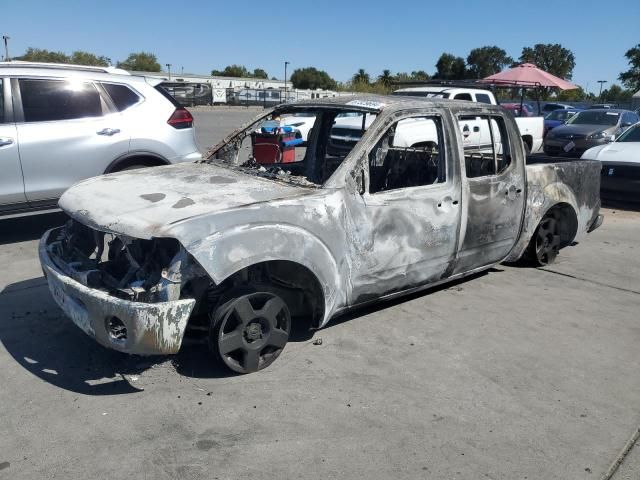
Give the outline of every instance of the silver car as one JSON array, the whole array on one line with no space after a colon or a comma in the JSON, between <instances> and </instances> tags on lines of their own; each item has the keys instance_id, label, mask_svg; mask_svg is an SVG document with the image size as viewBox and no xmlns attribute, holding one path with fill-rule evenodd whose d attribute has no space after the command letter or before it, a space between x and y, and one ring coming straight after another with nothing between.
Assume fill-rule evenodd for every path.
<instances>
[{"instance_id":1,"label":"silver car","mask_svg":"<svg viewBox=\"0 0 640 480\"><path fill-rule=\"evenodd\" d=\"M640 121L638 115L631 111L615 109L590 109L578 113L569 119L564 125L558 126L549 131L544 140L544 153L551 156L558 155L565 155L578 157L590 148L608 143L612 141L630 126Z\"/></svg>"},{"instance_id":2,"label":"silver car","mask_svg":"<svg viewBox=\"0 0 640 480\"><path fill-rule=\"evenodd\" d=\"M0 63L0 191L0 216L55 207L58 199L67 188L81 180L102 174L143 167L193 161L201 158L194 136L193 117L159 86L160 80L131 75L118 69L17 62Z\"/></svg>"}]
</instances>

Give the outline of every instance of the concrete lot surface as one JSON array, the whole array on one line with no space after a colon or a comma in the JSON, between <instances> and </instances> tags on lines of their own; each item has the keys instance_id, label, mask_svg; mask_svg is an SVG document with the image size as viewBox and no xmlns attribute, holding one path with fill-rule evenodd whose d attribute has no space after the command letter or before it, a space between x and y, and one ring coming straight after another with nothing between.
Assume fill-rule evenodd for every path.
<instances>
[{"instance_id":1,"label":"concrete lot surface","mask_svg":"<svg viewBox=\"0 0 640 480\"><path fill-rule=\"evenodd\" d=\"M605 209L605 224L579 245L565 249L552 267L538 269L504 266L462 282L337 319L326 328L289 344L280 358L265 371L245 376L230 376L210 364L205 347L187 344L176 357L146 358L128 356L101 348L64 317L51 298L36 259L37 240L44 229L64 222L62 213L0 221L0 479L71 478L148 479L336 478L411 479L600 479L640 424L640 212ZM195 112L201 144L230 130L241 115L214 110ZM636 446L613 479L640 479L640 455Z\"/></svg>"}]
</instances>

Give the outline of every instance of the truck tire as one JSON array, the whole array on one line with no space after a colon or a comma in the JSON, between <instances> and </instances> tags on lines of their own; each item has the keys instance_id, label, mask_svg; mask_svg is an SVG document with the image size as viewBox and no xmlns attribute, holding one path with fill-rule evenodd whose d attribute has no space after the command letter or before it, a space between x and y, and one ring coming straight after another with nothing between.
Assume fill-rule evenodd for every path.
<instances>
[{"instance_id":1,"label":"truck tire","mask_svg":"<svg viewBox=\"0 0 640 480\"><path fill-rule=\"evenodd\" d=\"M246 374L267 368L281 354L288 341L291 330L291 315L288 307L283 299L274 293L250 288L236 288L227 293L210 313L210 322L208 342L216 363L238 373Z\"/></svg>"},{"instance_id":2,"label":"truck tire","mask_svg":"<svg viewBox=\"0 0 640 480\"><path fill-rule=\"evenodd\" d=\"M540 222L531 240L526 252L526 256L530 263L537 267L552 264L555 260L559 251L561 241L559 225L559 218L556 212L552 211L547 213Z\"/></svg>"}]
</instances>

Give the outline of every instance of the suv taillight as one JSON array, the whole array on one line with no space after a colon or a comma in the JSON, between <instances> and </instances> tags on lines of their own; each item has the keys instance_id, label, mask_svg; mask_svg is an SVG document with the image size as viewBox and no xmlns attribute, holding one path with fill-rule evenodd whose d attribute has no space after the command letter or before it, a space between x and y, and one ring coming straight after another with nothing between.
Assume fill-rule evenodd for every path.
<instances>
[{"instance_id":1,"label":"suv taillight","mask_svg":"<svg viewBox=\"0 0 640 480\"><path fill-rule=\"evenodd\" d=\"M167 122L168 124L177 129L191 128L193 125L193 118L189 111L184 108L177 108L170 117Z\"/></svg>"}]
</instances>

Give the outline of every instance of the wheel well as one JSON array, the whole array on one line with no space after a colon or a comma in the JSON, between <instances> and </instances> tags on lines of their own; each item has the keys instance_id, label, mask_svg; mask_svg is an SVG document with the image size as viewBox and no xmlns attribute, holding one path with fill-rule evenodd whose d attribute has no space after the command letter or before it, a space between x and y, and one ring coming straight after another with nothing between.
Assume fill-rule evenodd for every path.
<instances>
[{"instance_id":1,"label":"wheel well","mask_svg":"<svg viewBox=\"0 0 640 480\"><path fill-rule=\"evenodd\" d=\"M123 169L134 165L155 166L167 165L168 163L162 158L146 154L141 154L118 159L111 163L104 172L105 174L117 172Z\"/></svg>"},{"instance_id":2,"label":"wheel well","mask_svg":"<svg viewBox=\"0 0 640 480\"><path fill-rule=\"evenodd\" d=\"M245 268L235 273L218 285L211 285L207 297L209 308L215 306L216 301L232 288L251 286L264 289L280 296L285 300L294 318L307 320L309 328L317 328L323 320L325 308L324 293L320 281L307 267L292 261L277 260L258 263Z\"/></svg>"},{"instance_id":3,"label":"wheel well","mask_svg":"<svg viewBox=\"0 0 640 480\"><path fill-rule=\"evenodd\" d=\"M543 217L551 214L555 215L558 220L560 237L561 237L561 248L571 244L576 236L578 228L578 220L577 215L574 209L570 204L564 203L559 203L550 208Z\"/></svg>"}]
</instances>

